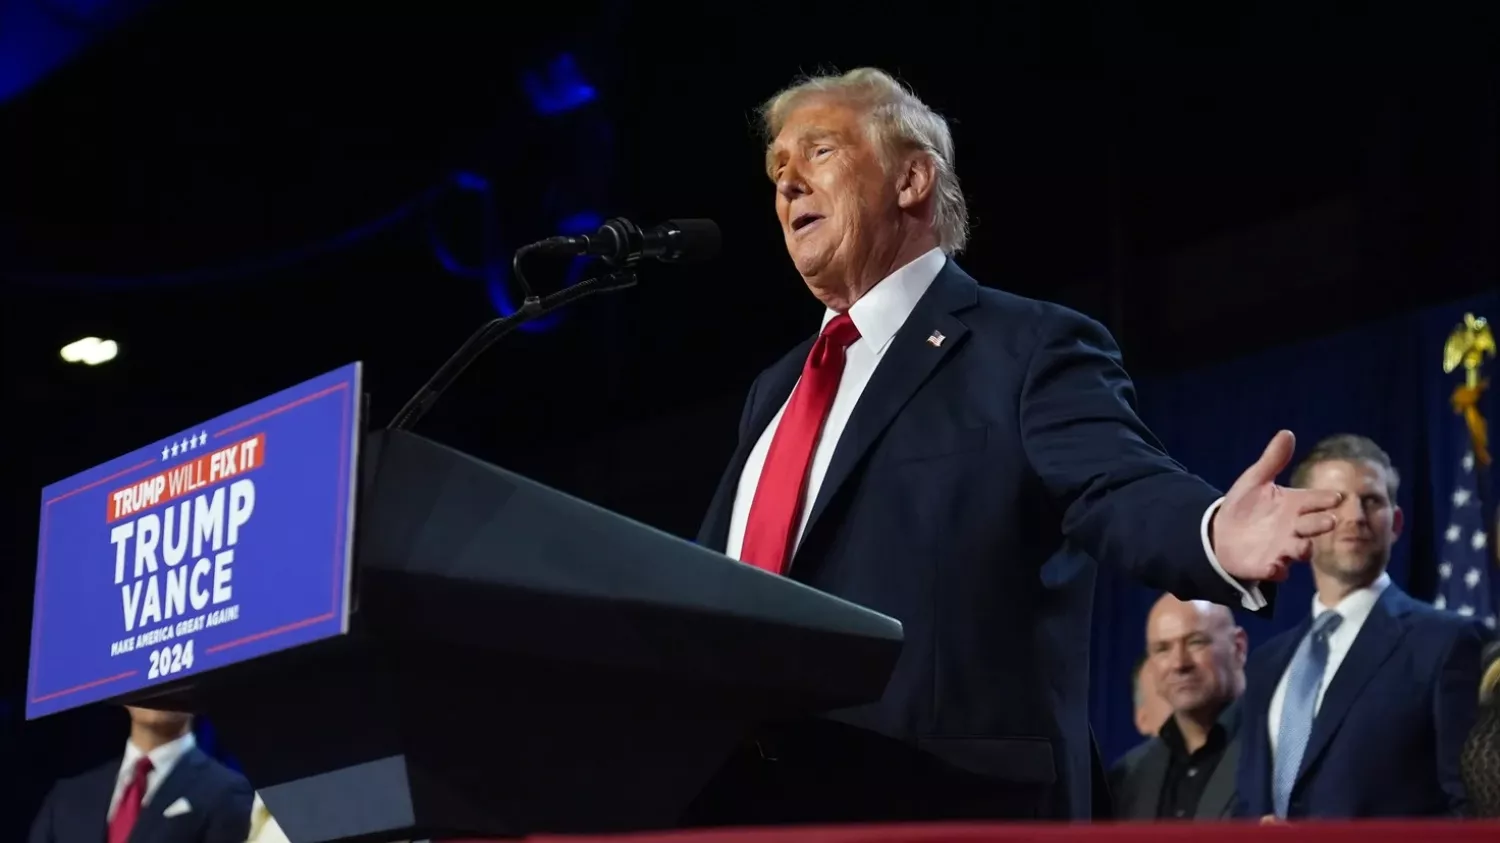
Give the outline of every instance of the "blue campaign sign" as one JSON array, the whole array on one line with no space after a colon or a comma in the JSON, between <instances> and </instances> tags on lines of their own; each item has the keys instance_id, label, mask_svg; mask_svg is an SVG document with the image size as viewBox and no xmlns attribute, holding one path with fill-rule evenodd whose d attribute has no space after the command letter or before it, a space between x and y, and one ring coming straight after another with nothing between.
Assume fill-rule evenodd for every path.
<instances>
[{"instance_id":1,"label":"blue campaign sign","mask_svg":"<svg viewBox=\"0 0 1500 843\"><path fill-rule=\"evenodd\" d=\"M361 433L361 366L355 363L264 399L43 489L26 712L28 720L347 632L357 471Z\"/></svg>"}]
</instances>

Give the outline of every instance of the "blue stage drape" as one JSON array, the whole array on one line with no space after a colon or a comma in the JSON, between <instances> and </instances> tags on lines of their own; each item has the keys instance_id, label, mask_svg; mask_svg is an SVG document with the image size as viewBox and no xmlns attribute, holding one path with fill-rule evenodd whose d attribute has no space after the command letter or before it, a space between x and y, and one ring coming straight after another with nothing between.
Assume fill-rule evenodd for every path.
<instances>
[{"instance_id":1,"label":"blue stage drape","mask_svg":"<svg viewBox=\"0 0 1500 843\"><path fill-rule=\"evenodd\" d=\"M1467 312L1500 320L1500 294L1493 293L1387 319L1345 332L1167 376L1143 377L1136 381L1141 414L1176 460L1224 490L1258 457L1277 429L1291 429L1298 437L1298 458L1322 437L1345 432L1370 436L1389 453L1402 478L1397 501L1407 514L1407 529L1395 549L1390 570L1394 582L1422 600L1434 596L1432 490L1451 486L1452 465L1434 463L1431 453L1448 453L1460 428L1446 397L1460 377L1441 372L1443 341ZM1097 586L1092 641L1092 721L1105 758L1111 761L1141 740L1133 725L1129 683L1132 666L1144 649L1144 624L1149 607L1159 595L1108 569L1101 569ZM1298 622L1311 605L1313 586L1305 566L1298 566L1280 590L1274 618L1268 621L1238 612L1252 647ZM1494 390L1486 394L1487 418L1496 420Z\"/></svg>"}]
</instances>

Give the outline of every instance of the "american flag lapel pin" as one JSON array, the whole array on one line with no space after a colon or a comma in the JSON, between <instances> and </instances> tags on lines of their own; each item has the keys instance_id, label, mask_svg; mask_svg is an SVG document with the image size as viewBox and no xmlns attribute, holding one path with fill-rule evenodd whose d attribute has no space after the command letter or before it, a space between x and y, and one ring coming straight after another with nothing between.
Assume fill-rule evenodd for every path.
<instances>
[{"instance_id":1,"label":"american flag lapel pin","mask_svg":"<svg viewBox=\"0 0 1500 843\"><path fill-rule=\"evenodd\" d=\"M940 331L934 330L926 341L929 345L935 348L939 348L945 339L945 337Z\"/></svg>"}]
</instances>

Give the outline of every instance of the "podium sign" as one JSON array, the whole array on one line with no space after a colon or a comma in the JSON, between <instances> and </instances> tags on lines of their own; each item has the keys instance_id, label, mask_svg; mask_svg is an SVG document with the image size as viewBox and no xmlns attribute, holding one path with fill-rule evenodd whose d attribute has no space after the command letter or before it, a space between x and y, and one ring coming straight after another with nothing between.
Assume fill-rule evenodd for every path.
<instances>
[{"instance_id":1,"label":"podium sign","mask_svg":"<svg viewBox=\"0 0 1500 843\"><path fill-rule=\"evenodd\" d=\"M43 489L26 711L31 719L347 632L358 455L361 432L361 366L355 363L264 399Z\"/></svg>"}]
</instances>

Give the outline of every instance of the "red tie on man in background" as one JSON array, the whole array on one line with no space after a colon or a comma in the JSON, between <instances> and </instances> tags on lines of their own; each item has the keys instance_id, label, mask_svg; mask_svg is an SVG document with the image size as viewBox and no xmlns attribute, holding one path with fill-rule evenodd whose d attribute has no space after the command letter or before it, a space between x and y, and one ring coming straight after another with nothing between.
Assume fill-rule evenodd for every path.
<instances>
[{"instance_id":1,"label":"red tie on man in background","mask_svg":"<svg viewBox=\"0 0 1500 843\"><path fill-rule=\"evenodd\" d=\"M133 775L122 794L114 815L109 824L107 839L108 843L126 843L140 815L147 787L147 777L153 769L153 764L149 757L143 755L135 764Z\"/></svg>"},{"instance_id":2,"label":"red tie on man in background","mask_svg":"<svg viewBox=\"0 0 1500 843\"><path fill-rule=\"evenodd\" d=\"M784 573L791 556L806 497L808 476L813 454L837 391L845 363L845 349L861 337L848 314L840 314L828 323L814 344L797 385L775 432L752 502L741 552L741 561L777 574Z\"/></svg>"}]
</instances>

